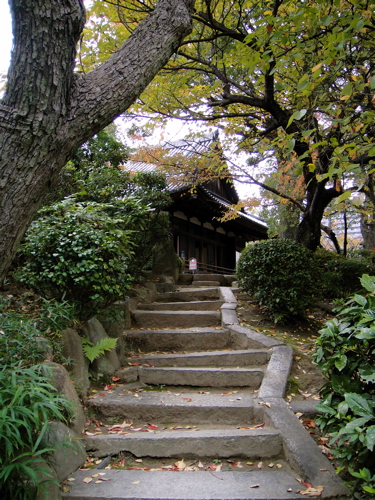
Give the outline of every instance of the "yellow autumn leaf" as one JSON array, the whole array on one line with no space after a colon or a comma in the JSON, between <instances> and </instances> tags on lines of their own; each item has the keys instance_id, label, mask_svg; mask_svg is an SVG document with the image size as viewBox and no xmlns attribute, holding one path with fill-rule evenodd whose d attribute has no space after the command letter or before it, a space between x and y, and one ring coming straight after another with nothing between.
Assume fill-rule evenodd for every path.
<instances>
[{"instance_id":1,"label":"yellow autumn leaf","mask_svg":"<svg viewBox=\"0 0 375 500\"><path fill-rule=\"evenodd\" d=\"M319 69L320 69L323 64L323 62L321 62L319 63L312 68L311 71L313 73Z\"/></svg>"}]
</instances>

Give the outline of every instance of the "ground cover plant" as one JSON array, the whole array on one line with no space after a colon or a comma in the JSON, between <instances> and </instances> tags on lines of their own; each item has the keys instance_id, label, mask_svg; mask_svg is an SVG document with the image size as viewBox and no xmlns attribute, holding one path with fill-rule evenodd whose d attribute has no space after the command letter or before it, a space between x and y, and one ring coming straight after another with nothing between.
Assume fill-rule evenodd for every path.
<instances>
[{"instance_id":1,"label":"ground cover plant","mask_svg":"<svg viewBox=\"0 0 375 500\"><path fill-rule=\"evenodd\" d=\"M323 373L329 379L321 391L322 403L317 407L321 413L317 420L320 428L331 437L332 451L355 480L350 482L354 499L373 498L375 494L375 457L374 453L375 437L375 276L364 275L360 281L367 293L354 295L345 305L336 311L337 317L327 322L324 328L320 331L315 358Z\"/></svg>"},{"instance_id":2,"label":"ground cover plant","mask_svg":"<svg viewBox=\"0 0 375 500\"><path fill-rule=\"evenodd\" d=\"M72 413L72 408L66 399L55 391L54 387L50 384L51 374L47 366L41 364L47 355L54 355L54 359L63 362L59 348L58 331L70 324L74 316L74 309L65 301L59 303L53 300L49 301L9 282L8 288L0 295L0 484L0 498L19 500L33 499L41 488L45 488L47 481L53 481L53 477L47 466L50 455L57 447L48 442L49 422L53 420L67 423ZM69 443L59 443L59 446L69 446Z\"/></svg>"},{"instance_id":3,"label":"ground cover plant","mask_svg":"<svg viewBox=\"0 0 375 500\"><path fill-rule=\"evenodd\" d=\"M51 445L46 438L49 428L49 422L53 420L67 423L72 410L66 399L57 393L54 388L48 381L47 367L43 365L37 365L26 367L21 365L4 365L0 371L0 492L2 498L16 500L34 499L38 491L53 479L51 472L46 466L50 455L57 447L68 443L62 443Z\"/></svg>"}]
</instances>

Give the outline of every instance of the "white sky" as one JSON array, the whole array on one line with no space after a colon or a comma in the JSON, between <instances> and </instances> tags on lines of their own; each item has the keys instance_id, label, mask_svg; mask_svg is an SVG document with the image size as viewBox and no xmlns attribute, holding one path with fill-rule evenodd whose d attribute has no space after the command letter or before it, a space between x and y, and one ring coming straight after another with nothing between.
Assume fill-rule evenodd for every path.
<instances>
[{"instance_id":1,"label":"white sky","mask_svg":"<svg viewBox=\"0 0 375 500\"><path fill-rule=\"evenodd\" d=\"M3 73L7 72L10 60L10 55L12 44L12 40L11 19L7 0L0 0L0 65L0 73Z\"/></svg>"}]
</instances>

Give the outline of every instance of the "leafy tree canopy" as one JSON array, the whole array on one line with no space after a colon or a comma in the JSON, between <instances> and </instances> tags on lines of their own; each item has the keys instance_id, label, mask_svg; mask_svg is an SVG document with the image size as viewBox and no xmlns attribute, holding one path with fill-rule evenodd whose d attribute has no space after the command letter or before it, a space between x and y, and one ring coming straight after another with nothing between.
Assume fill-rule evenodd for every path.
<instances>
[{"instance_id":1,"label":"leafy tree canopy","mask_svg":"<svg viewBox=\"0 0 375 500\"><path fill-rule=\"evenodd\" d=\"M279 161L279 169L292 164L294 175L303 179L305 198L302 204L292 198L291 202L300 206L303 216L296 239L313 249L319 244L320 224L325 208L335 199L339 202L349 197L353 190L361 190L369 200L373 199L372 179L375 160L374 129L374 45L375 19L373 15L374 0L316 0L297 2L290 0L261 1L247 0L197 1L194 17L194 31L183 43L174 57L132 108L133 113L140 115L157 114L162 121L171 116L183 120L213 123L224 131L227 139L236 150L261 159L274 155ZM102 57L107 57L132 30L137 21L155 8L153 2L146 0L95 1L91 13L96 18L82 48L81 61L84 66L97 65L99 50ZM242 169L240 175L257 182L255 173Z\"/></svg>"}]
</instances>

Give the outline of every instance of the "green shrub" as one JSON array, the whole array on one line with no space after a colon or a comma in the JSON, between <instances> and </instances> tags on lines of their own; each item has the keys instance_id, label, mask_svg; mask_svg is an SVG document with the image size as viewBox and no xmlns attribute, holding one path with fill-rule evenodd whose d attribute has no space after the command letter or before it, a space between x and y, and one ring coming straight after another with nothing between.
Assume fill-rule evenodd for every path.
<instances>
[{"instance_id":1,"label":"green shrub","mask_svg":"<svg viewBox=\"0 0 375 500\"><path fill-rule=\"evenodd\" d=\"M78 304L81 316L87 316L123 296L132 281L132 276L127 272L134 249L132 237L136 227L142 229L142 222L149 210L134 199L117 200L110 204L101 204L94 202L76 203L73 197L68 199L51 207L47 207L40 211L38 219L34 221L28 231L22 249L27 263L19 269L17 275L20 280L44 296L67 300Z\"/></svg>"},{"instance_id":2,"label":"green shrub","mask_svg":"<svg viewBox=\"0 0 375 500\"><path fill-rule=\"evenodd\" d=\"M363 274L372 274L375 270L374 265L370 264L369 261L351 258L347 258L334 252L323 249L318 249L314 254L314 259L316 266L316 281L317 287L320 291L321 297L326 299L345 298L356 292L361 291L361 286L360 279Z\"/></svg>"},{"instance_id":3,"label":"green shrub","mask_svg":"<svg viewBox=\"0 0 375 500\"><path fill-rule=\"evenodd\" d=\"M246 247L241 254L237 267L237 275L240 286L248 293L261 305L265 305L275 321L282 321L290 317L302 315L311 301L313 293L313 266L312 253L304 247L291 240L279 240L275 239L257 242Z\"/></svg>"},{"instance_id":4,"label":"green shrub","mask_svg":"<svg viewBox=\"0 0 375 500\"><path fill-rule=\"evenodd\" d=\"M23 367L18 368L5 366L0 370L0 497L6 499L19 500L34 499L38 490L44 486L47 481L52 482L51 474L45 466L45 461L57 447L44 441L49 428L49 422L53 420L65 422L71 413L71 407L64 397L56 393L54 387L49 384L47 367L40 365L27 368ZM42 474L46 479L41 479Z\"/></svg>"},{"instance_id":5,"label":"green shrub","mask_svg":"<svg viewBox=\"0 0 375 500\"><path fill-rule=\"evenodd\" d=\"M334 445L333 452L356 479L351 484L355 498L364 498L363 494L370 494L365 498L374 498L375 478L371 477L375 466L375 344L375 276L364 275L361 279L361 285L368 293L364 295L355 294L338 312L337 317L327 322L318 339L315 359L328 381L321 391L322 403L316 406L321 413L317 420L319 427L331 436L331 444Z\"/></svg>"}]
</instances>

